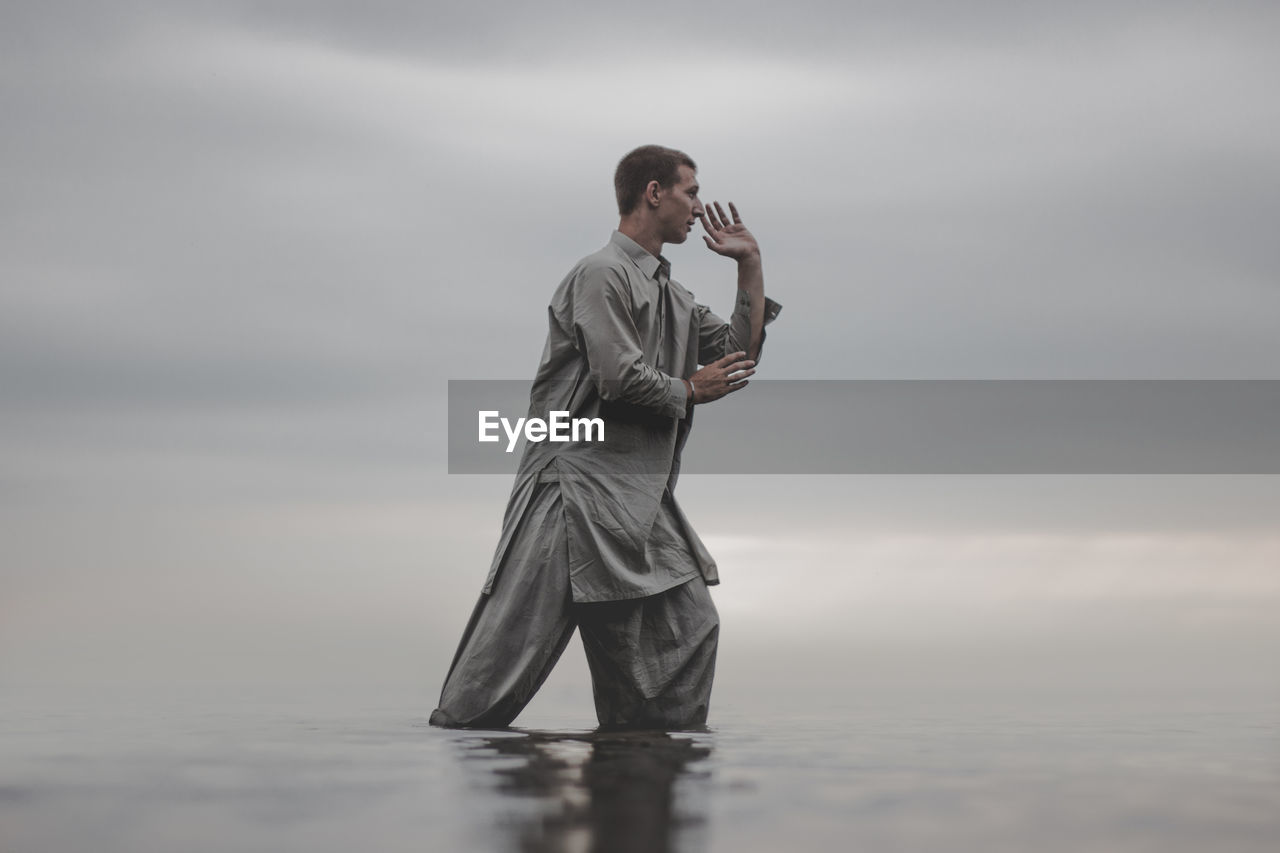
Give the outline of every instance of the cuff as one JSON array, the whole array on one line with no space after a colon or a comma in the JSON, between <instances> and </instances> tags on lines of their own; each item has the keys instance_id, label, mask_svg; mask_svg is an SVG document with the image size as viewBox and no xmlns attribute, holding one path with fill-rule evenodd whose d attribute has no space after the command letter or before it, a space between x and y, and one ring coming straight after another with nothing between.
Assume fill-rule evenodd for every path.
<instances>
[{"instance_id":1,"label":"cuff","mask_svg":"<svg viewBox=\"0 0 1280 853\"><path fill-rule=\"evenodd\" d=\"M764 300L764 314L763 323L766 325L775 320L782 308L781 304L766 296ZM751 298L747 291L739 289L737 294L734 311L749 315L751 304Z\"/></svg>"},{"instance_id":2,"label":"cuff","mask_svg":"<svg viewBox=\"0 0 1280 853\"><path fill-rule=\"evenodd\" d=\"M688 390L684 380L678 377L669 377L670 386L667 398L662 409L662 413L668 416L676 418L683 418L686 414L687 408L690 401L688 397Z\"/></svg>"}]
</instances>

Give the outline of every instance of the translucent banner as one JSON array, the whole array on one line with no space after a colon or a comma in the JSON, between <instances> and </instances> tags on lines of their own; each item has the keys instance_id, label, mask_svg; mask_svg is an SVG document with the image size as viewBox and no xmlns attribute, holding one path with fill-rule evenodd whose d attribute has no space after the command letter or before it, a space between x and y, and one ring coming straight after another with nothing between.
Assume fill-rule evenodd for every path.
<instances>
[{"instance_id":1,"label":"translucent banner","mask_svg":"<svg viewBox=\"0 0 1280 853\"><path fill-rule=\"evenodd\" d=\"M1280 380L838 380L757 380L721 400L695 406L693 428L683 452L683 474L1171 474L1280 474ZM530 381L449 380L449 473L514 473L527 441L561 442L571 454L575 444L621 442L612 449L624 454L638 431L675 432L675 420L626 403L608 404L601 413L530 410Z\"/></svg>"}]
</instances>

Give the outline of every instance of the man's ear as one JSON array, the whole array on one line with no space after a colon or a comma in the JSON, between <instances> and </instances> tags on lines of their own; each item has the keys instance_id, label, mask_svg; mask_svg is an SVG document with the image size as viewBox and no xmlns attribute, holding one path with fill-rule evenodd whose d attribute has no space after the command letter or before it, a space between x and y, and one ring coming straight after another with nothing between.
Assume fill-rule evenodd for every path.
<instances>
[{"instance_id":1,"label":"man's ear","mask_svg":"<svg viewBox=\"0 0 1280 853\"><path fill-rule=\"evenodd\" d=\"M659 193L662 187L658 181L653 180L646 185L644 196L645 201L655 207L657 207L660 201Z\"/></svg>"}]
</instances>

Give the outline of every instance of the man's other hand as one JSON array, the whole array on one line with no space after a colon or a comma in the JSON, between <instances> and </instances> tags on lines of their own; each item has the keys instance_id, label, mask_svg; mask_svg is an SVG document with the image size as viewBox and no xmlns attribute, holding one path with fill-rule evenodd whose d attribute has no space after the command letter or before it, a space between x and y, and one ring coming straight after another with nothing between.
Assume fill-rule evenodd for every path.
<instances>
[{"instance_id":1,"label":"man's other hand","mask_svg":"<svg viewBox=\"0 0 1280 853\"><path fill-rule=\"evenodd\" d=\"M716 400L747 385L747 378L754 374L755 361L746 358L746 353L740 351L728 355L700 369L689 378L694 388L694 402L699 404Z\"/></svg>"}]
</instances>

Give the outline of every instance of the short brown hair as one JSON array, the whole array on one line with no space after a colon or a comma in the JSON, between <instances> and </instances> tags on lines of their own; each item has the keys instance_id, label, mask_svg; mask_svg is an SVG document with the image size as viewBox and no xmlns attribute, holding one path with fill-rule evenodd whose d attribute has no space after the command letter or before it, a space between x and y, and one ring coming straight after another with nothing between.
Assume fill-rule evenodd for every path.
<instances>
[{"instance_id":1,"label":"short brown hair","mask_svg":"<svg viewBox=\"0 0 1280 853\"><path fill-rule=\"evenodd\" d=\"M614 182L620 216L626 215L637 207L649 183L655 180L664 188L674 185L679 177L679 166L684 165L696 171L696 164L688 155L678 150L656 145L646 145L635 149L620 159L615 173Z\"/></svg>"}]
</instances>

